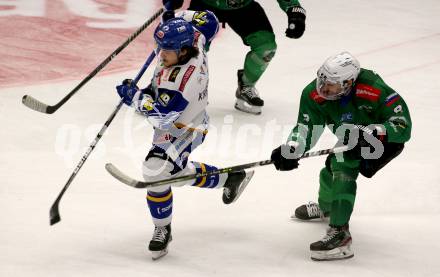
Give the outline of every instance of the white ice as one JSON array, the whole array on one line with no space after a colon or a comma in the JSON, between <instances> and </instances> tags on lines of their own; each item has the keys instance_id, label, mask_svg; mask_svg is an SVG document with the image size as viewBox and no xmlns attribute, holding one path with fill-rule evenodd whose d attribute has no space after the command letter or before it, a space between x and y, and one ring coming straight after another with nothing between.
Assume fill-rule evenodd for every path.
<instances>
[{"instance_id":1,"label":"white ice","mask_svg":"<svg viewBox=\"0 0 440 277\"><path fill-rule=\"evenodd\" d=\"M318 263L310 260L308 245L324 236L326 223L303 223L289 220L295 207L310 200L316 200L319 170L323 167L325 157L304 160L296 171L281 173L269 166L256 169L256 174L239 201L230 206L221 204L221 190L206 190L188 187L174 189L173 239L168 256L154 262L145 248L154 229L145 202L146 191L132 189L118 182L105 171L104 164L111 161L133 177L140 178L140 164L148 149L151 130L147 123L124 107L110 127L70 187L60 205L62 221L53 227L48 224L49 208L97 132L119 100L113 87L123 78L135 76L137 70L95 78L54 115L36 113L21 104L21 96L29 94L47 103L55 103L77 84L79 80L35 86L6 88L0 91L1 130L0 157L0 276L278 276L440 276L438 256L440 252L440 172L438 135L440 107L440 3L436 0L415 1L343 0L302 1L307 11L307 29L303 39L291 40L284 37L286 18L275 1L259 1L264 6L276 33L278 52L257 87L266 103L261 116L243 114L233 109L237 69L241 67L246 50L239 37L228 27L214 43L210 52L210 113L213 127L204 146L197 150L191 158L219 166L225 166L267 159L272 149L286 139L286 131L271 128L275 126L292 126L296 121L300 92L314 78L317 69L327 56L347 49L358 57L363 67L376 70L386 82L403 96L410 108L413 122L412 137L401 156L371 179L359 177L355 209L350 223L355 258L343 261ZM331 146L332 136L325 134L318 147Z\"/></svg>"}]
</instances>

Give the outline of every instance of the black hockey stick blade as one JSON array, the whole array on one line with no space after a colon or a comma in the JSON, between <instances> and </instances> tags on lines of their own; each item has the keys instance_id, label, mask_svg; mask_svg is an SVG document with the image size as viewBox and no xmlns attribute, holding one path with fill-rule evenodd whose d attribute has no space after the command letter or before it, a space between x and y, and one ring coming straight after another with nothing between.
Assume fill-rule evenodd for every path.
<instances>
[{"instance_id":1,"label":"black hockey stick blade","mask_svg":"<svg viewBox=\"0 0 440 277\"><path fill-rule=\"evenodd\" d=\"M59 201L56 201L52 206L50 209L50 225L53 225L61 221L61 218L59 212Z\"/></svg>"},{"instance_id":2,"label":"black hockey stick blade","mask_svg":"<svg viewBox=\"0 0 440 277\"><path fill-rule=\"evenodd\" d=\"M38 100L33 97L28 95L24 95L22 99L22 103L26 106L33 110L48 114L51 114L55 112L58 108L55 104L55 106L50 106Z\"/></svg>"}]
</instances>

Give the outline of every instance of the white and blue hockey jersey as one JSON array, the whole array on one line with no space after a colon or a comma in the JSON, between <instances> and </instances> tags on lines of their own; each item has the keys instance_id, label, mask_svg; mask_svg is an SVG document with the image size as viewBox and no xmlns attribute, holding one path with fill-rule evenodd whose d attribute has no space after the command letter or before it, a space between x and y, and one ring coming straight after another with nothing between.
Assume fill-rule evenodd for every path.
<instances>
[{"instance_id":1,"label":"white and blue hockey jersey","mask_svg":"<svg viewBox=\"0 0 440 277\"><path fill-rule=\"evenodd\" d=\"M208 69L208 62L205 47L211 42L218 30L218 21L213 13L206 11L202 12L188 11L184 11L175 15L183 18L187 21L193 24L195 37L194 44L199 50L199 54L195 57L191 58L187 63L164 68L160 60L155 70L152 80L151 85L155 95L154 100L148 95L140 94L138 100L133 102L137 111L147 116L148 121L154 126L154 133L153 144L160 144L167 143L172 137L176 137L181 134L189 128L194 128L200 131L205 132L208 127L208 116L206 112L206 107L208 103L208 84L209 80Z\"/></svg>"}]
</instances>

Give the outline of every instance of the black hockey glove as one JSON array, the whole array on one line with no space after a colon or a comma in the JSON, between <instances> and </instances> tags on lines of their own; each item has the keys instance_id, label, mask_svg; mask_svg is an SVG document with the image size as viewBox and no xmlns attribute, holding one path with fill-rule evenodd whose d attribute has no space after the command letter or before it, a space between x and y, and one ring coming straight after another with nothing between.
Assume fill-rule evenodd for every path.
<instances>
[{"instance_id":1,"label":"black hockey glove","mask_svg":"<svg viewBox=\"0 0 440 277\"><path fill-rule=\"evenodd\" d=\"M273 162L276 169L281 171L285 171L292 170L298 168L299 164L299 162L298 164L299 159L288 156L292 156L295 150L294 146L290 146L285 144L280 146L273 150L271 155L271 159Z\"/></svg>"},{"instance_id":2,"label":"black hockey glove","mask_svg":"<svg viewBox=\"0 0 440 277\"><path fill-rule=\"evenodd\" d=\"M371 160L363 159L361 161L359 171L362 175L368 178L372 177L381 169L402 152L404 147L404 143L384 143L384 152L379 159L369 159Z\"/></svg>"},{"instance_id":3,"label":"black hockey glove","mask_svg":"<svg viewBox=\"0 0 440 277\"><path fill-rule=\"evenodd\" d=\"M167 9L171 10L175 10L180 8L181 7L182 7L184 0L162 0L163 4Z\"/></svg>"},{"instance_id":4,"label":"black hockey glove","mask_svg":"<svg viewBox=\"0 0 440 277\"><path fill-rule=\"evenodd\" d=\"M296 6L289 8L286 13L288 17L288 27L285 32L287 37L296 39L301 37L303 34L305 30L305 26L306 12L301 6Z\"/></svg>"}]
</instances>

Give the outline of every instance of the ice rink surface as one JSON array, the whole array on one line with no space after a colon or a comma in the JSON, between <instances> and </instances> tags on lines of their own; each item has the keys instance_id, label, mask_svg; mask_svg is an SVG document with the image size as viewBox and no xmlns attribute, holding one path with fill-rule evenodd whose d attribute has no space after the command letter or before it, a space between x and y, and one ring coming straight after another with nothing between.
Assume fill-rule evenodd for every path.
<instances>
[{"instance_id":1,"label":"ice rink surface","mask_svg":"<svg viewBox=\"0 0 440 277\"><path fill-rule=\"evenodd\" d=\"M440 4L437 0L411 1L347 0L301 1L307 12L306 32L300 40L290 40L283 35L288 20L275 1L259 1L266 10L276 33L278 50L266 73L257 85L265 104L262 116L256 116L240 113L233 108L237 69L241 67L247 50L228 26L213 43L209 56L210 65L209 110L212 126L205 143L190 158L223 167L268 158L272 149L284 141L296 119L301 89L313 79L319 66L330 55L346 50L358 57L362 67L376 70L388 84L402 95L410 108L413 122L412 138L401 155L372 179L359 178L356 203L350 224L355 258L343 261L317 263L310 260L308 245L324 236L326 223L303 223L289 219L296 206L317 198L319 170L324 166L324 157L304 160L296 171L279 173L271 166L257 169L253 179L239 201L229 206L222 205L220 190L206 190L189 187L174 188L173 240L168 256L153 262L146 248L154 229L145 202L146 191L133 189L118 182L105 171L104 164L110 161L132 176L141 178L140 165L148 150L152 130L143 119L124 106L70 187L60 205L62 221L51 228L48 223L49 208L102 125L119 101L114 88L123 78L134 77L148 54L148 36L136 41L111 63L113 70L104 72L92 80L64 106L53 115L40 114L21 105L21 97L27 93L48 104L56 103L149 17L160 5L148 1L50 1L31 1L57 8L65 7L72 14L81 13L90 2L105 7L100 11L105 14L109 2L114 2L116 7L131 4L130 9L115 9L110 12L125 14L123 25L132 28L124 31L99 26L91 33L99 36L99 40L72 41L71 60L93 54L94 63L89 61L82 67L76 64L74 77L59 63L56 78L27 74L29 68L46 73L51 62L50 52L59 53L58 43L69 41L71 32L59 32L56 40L46 44L44 58L33 59L32 51L23 56L23 49L38 42L40 28L26 29L34 33L24 42L20 28L7 33L9 54L20 58L3 65L24 74L10 83L8 72L2 70L0 96L1 128L0 161L0 276L268 276L440 276L438 257L440 250L440 165L438 141L440 90ZM36 20L30 16L6 16L14 7L13 1L0 1L0 18L5 22ZM334 138L326 132L316 148L331 147ZM100 32L117 32L118 38L108 42ZM151 75L152 66L141 82L146 85ZM69 24L85 24L80 20L71 20ZM38 85L32 85L28 78L33 78Z\"/></svg>"}]
</instances>

